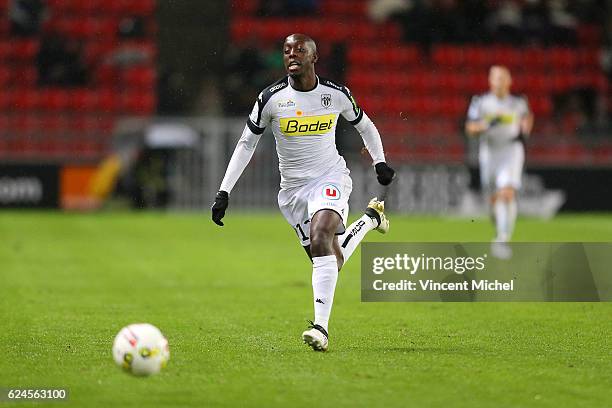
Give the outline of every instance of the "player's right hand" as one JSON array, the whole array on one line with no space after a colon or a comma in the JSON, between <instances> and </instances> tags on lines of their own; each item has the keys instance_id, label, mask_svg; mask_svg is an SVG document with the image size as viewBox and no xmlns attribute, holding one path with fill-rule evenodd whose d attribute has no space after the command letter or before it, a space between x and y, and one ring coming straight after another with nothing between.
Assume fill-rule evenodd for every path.
<instances>
[{"instance_id":1,"label":"player's right hand","mask_svg":"<svg viewBox=\"0 0 612 408\"><path fill-rule=\"evenodd\" d=\"M221 190L215 195L215 200L211 208L212 210L212 219L218 226L222 226L225 224L220 220L225 216L225 212L228 207L229 201L229 194L225 191Z\"/></svg>"}]
</instances>

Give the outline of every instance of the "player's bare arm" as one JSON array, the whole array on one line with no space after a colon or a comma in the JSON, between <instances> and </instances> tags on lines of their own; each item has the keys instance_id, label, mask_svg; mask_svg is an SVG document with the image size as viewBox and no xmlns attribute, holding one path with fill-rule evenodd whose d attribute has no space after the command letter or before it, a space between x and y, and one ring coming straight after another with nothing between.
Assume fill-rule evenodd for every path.
<instances>
[{"instance_id":1,"label":"player's bare arm","mask_svg":"<svg viewBox=\"0 0 612 408\"><path fill-rule=\"evenodd\" d=\"M529 137L531 134L533 128L534 122L534 117L533 113L530 112L528 113L522 117L520 125L521 130L521 134L525 136L525 137Z\"/></svg>"},{"instance_id":2,"label":"player's bare arm","mask_svg":"<svg viewBox=\"0 0 612 408\"><path fill-rule=\"evenodd\" d=\"M465 130L468 135L474 137L474 136L478 136L489 128L489 124L486 121L482 120L478 120L474 121L472 120L468 120L465 125Z\"/></svg>"}]
</instances>

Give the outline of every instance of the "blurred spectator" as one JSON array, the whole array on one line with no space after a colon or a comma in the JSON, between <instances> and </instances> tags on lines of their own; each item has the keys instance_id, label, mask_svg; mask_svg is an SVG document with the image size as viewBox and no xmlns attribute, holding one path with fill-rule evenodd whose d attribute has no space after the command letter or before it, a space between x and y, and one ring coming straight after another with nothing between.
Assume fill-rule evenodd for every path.
<instances>
[{"instance_id":1,"label":"blurred spectator","mask_svg":"<svg viewBox=\"0 0 612 408\"><path fill-rule=\"evenodd\" d=\"M487 10L484 0L468 0L464 1L452 0L374 0L370 3L369 12L375 22L390 18L398 21L402 28L405 41L421 43L427 49L433 44L442 42L457 43L483 40L485 32L484 22L487 15Z\"/></svg>"},{"instance_id":2,"label":"blurred spectator","mask_svg":"<svg viewBox=\"0 0 612 408\"><path fill-rule=\"evenodd\" d=\"M465 42L467 38L466 29L466 23L465 16L460 9L458 0L435 0L431 9L430 20L432 25L430 30L432 42L437 43L443 42L448 43Z\"/></svg>"},{"instance_id":3,"label":"blurred spectator","mask_svg":"<svg viewBox=\"0 0 612 408\"><path fill-rule=\"evenodd\" d=\"M38 71L38 83L42 86L81 86L86 84L88 79L87 70L83 61L81 45L78 41L64 38L55 34L48 35L50 36L43 37L36 60Z\"/></svg>"},{"instance_id":4,"label":"blurred spectator","mask_svg":"<svg viewBox=\"0 0 612 408\"><path fill-rule=\"evenodd\" d=\"M381 22L391 19L397 20L403 28L405 41L420 43L426 48L435 43L497 42L514 44L571 45L577 44L577 29L582 19L586 23L604 23L607 7L606 0L579 0L575 2L564 0L502 0L496 1L476 0L371 0L368 6L368 13L374 22ZM575 4L580 2L580 8Z\"/></svg>"},{"instance_id":5,"label":"blurred spectator","mask_svg":"<svg viewBox=\"0 0 612 408\"><path fill-rule=\"evenodd\" d=\"M372 0L368 5L368 16L374 21L378 23L384 22L392 16L404 13L408 11L413 6L409 0Z\"/></svg>"},{"instance_id":6,"label":"blurred spectator","mask_svg":"<svg viewBox=\"0 0 612 408\"><path fill-rule=\"evenodd\" d=\"M251 109L253 102L253 95L255 95L265 86L269 83L269 78L264 74L266 66L264 56L253 40L250 44L243 46L234 45L229 47L225 57L225 62L224 66L226 71L225 80L223 86L225 99L224 110L229 113L234 114L242 114Z\"/></svg>"},{"instance_id":7,"label":"blurred spectator","mask_svg":"<svg viewBox=\"0 0 612 408\"><path fill-rule=\"evenodd\" d=\"M278 17L295 16L307 16L318 12L319 0L267 0L262 2L258 14L262 17L269 17L274 16Z\"/></svg>"},{"instance_id":8,"label":"blurred spectator","mask_svg":"<svg viewBox=\"0 0 612 408\"><path fill-rule=\"evenodd\" d=\"M487 0L465 0L460 2L458 12L464 16L466 28L467 28L466 39L469 42L487 42L490 40L486 28L486 22L491 12L490 7L487 3Z\"/></svg>"},{"instance_id":9,"label":"blurred spectator","mask_svg":"<svg viewBox=\"0 0 612 408\"><path fill-rule=\"evenodd\" d=\"M151 50L146 47L142 47L137 41L123 41L108 54L104 58L104 63L110 65L121 68L125 68L133 65L144 64L152 64L154 61L154 55L151 54ZM121 20L117 28L117 34L120 39L125 40L133 40L144 39L146 36L145 23L143 18L138 16L132 16Z\"/></svg>"},{"instance_id":10,"label":"blurred spectator","mask_svg":"<svg viewBox=\"0 0 612 408\"><path fill-rule=\"evenodd\" d=\"M145 37L145 22L143 17L139 16L131 16L122 19L119 23L118 30L118 37L122 39L137 39Z\"/></svg>"},{"instance_id":11,"label":"blurred spectator","mask_svg":"<svg viewBox=\"0 0 612 408\"><path fill-rule=\"evenodd\" d=\"M195 113L199 115L222 116L223 114L221 93L218 86L218 79L213 76L207 76L202 82L201 88L195 104Z\"/></svg>"},{"instance_id":12,"label":"blurred spectator","mask_svg":"<svg viewBox=\"0 0 612 408\"><path fill-rule=\"evenodd\" d=\"M525 41L529 43L535 43L548 36L550 24L548 8L543 0L527 0L523 6L522 13L522 20L523 22L522 29Z\"/></svg>"},{"instance_id":13,"label":"blurred spectator","mask_svg":"<svg viewBox=\"0 0 612 408\"><path fill-rule=\"evenodd\" d=\"M490 26L494 40L498 42L511 43L520 44L523 40L522 35L523 21L523 17L520 6L515 1L509 0L505 0L497 8L490 17Z\"/></svg>"},{"instance_id":14,"label":"blurred spectator","mask_svg":"<svg viewBox=\"0 0 612 408\"><path fill-rule=\"evenodd\" d=\"M158 114L163 115L177 115L184 114L186 109L186 95L185 88L187 85L186 77L180 72L170 69L165 69L161 71L158 87Z\"/></svg>"},{"instance_id":15,"label":"blurred spectator","mask_svg":"<svg viewBox=\"0 0 612 408\"><path fill-rule=\"evenodd\" d=\"M153 60L153 55L147 50L137 45L128 43L128 44L119 45L105 57L104 62L107 64L119 67L128 67L132 65L151 63Z\"/></svg>"},{"instance_id":16,"label":"blurred spectator","mask_svg":"<svg viewBox=\"0 0 612 408\"><path fill-rule=\"evenodd\" d=\"M47 10L45 2L41 0L11 0L9 5L8 14L10 22L10 30L11 34L19 36L30 36L38 33L40 29L41 23L47 16Z\"/></svg>"},{"instance_id":17,"label":"blurred spectator","mask_svg":"<svg viewBox=\"0 0 612 408\"><path fill-rule=\"evenodd\" d=\"M430 6L423 1L414 0L416 1L408 1L408 7L404 12L400 12L396 17L402 27L404 40L408 42L417 42L428 48L431 43L431 37L430 33L433 28L431 24L432 19Z\"/></svg>"},{"instance_id":18,"label":"blurred spectator","mask_svg":"<svg viewBox=\"0 0 612 408\"><path fill-rule=\"evenodd\" d=\"M577 45L577 19L567 11L567 1L563 0L551 0L549 3L549 10L550 14L551 30L550 34L553 40L550 43L558 44Z\"/></svg>"}]
</instances>

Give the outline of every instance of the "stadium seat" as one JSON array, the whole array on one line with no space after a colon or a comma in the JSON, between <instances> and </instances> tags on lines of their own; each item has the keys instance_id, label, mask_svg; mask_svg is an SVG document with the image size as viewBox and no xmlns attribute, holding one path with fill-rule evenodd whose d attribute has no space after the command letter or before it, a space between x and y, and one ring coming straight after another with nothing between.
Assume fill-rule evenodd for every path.
<instances>
[{"instance_id":1,"label":"stadium seat","mask_svg":"<svg viewBox=\"0 0 612 408\"><path fill-rule=\"evenodd\" d=\"M123 80L127 86L132 87L141 88L145 90L150 90L154 89L155 85L156 77L156 72L154 68L149 66L137 66L126 69L122 72L122 76Z\"/></svg>"},{"instance_id":2,"label":"stadium seat","mask_svg":"<svg viewBox=\"0 0 612 408\"><path fill-rule=\"evenodd\" d=\"M243 16L254 15L257 10L259 6L258 0L232 0L230 5L233 16Z\"/></svg>"},{"instance_id":3,"label":"stadium seat","mask_svg":"<svg viewBox=\"0 0 612 408\"><path fill-rule=\"evenodd\" d=\"M39 91L35 89L30 89L26 90L20 90L14 94L14 109L21 111L25 111L36 110L40 108L43 101L41 95Z\"/></svg>"},{"instance_id":4,"label":"stadium seat","mask_svg":"<svg viewBox=\"0 0 612 408\"><path fill-rule=\"evenodd\" d=\"M96 110L102 113L109 114L115 113L120 111L120 94L113 91L113 90L106 88L102 88L97 93L96 106Z\"/></svg>"},{"instance_id":5,"label":"stadium seat","mask_svg":"<svg viewBox=\"0 0 612 408\"><path fill-rule=\"evenodd\" d=\"M84 89L75 90L69 91L68 95L68 108L72 111L78 113L89 112L95 109L96 99L97 101L97 95L96 91L88 90ZM79 115L76 116L80 117Z\"/></svg>"},{"instance_id":6,"label":"stadium seat","mask_svg":"<svg viewBox=\"0 0 612 408\"><path fill-rule=\"evenodd\" d=\"M320 13L327 17L334 17L337 19L349 19L354 21L355 18L364 17L366 16L367 1L363 0L335 0L333 1L325 1L321 2L321 6Z\"/></svg>"}]
</instances>

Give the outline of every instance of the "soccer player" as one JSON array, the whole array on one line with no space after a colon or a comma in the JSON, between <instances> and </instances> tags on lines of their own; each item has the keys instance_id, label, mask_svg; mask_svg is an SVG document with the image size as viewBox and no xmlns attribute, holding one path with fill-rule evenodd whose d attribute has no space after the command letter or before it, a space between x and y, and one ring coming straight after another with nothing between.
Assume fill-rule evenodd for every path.
<instances>
[{"instance_id":1,"label":"soccer player","mask_svg":"<svg viewBox=\"0 0 612 408\"><path fill-rule=\"evenodd\" d=\"M474 96L469 107L465 127L467 135L479 137L479 160L482 188L489 197L496 231L492 246L492 254L500 258L510 258L512 253L506 243L511 239L517 215L516 195L521 186L521 180L524 161L524 142L531 132L534 119L525 97L514 96L510 94L512 79L507 66L491 66L489 73L490 92L482 95Z\"/></svg>"},{"instance_id":2,"label":"soccer player","mask_svg":"<svg viewBox=\"0 0 612 408\"><path fill-rule=\"evenodd\" d=\"M278 200L280 211L295 231L301 244L310 258L313 266L312 277L314 312L314 321L302 335L304 342L317 351L325 351L328 347L328 325L339 271L368 232L374 229L385 234L389 228L389 222L384 213L384 202L374 198L370 201L364 215L347 228L348 204L352 183L345 161L338 153L335 143L335 130L338 116L342 115L358 130L372 158L379 184L389 185L396 174L386 163L380 135L374 124L358 105L347 87L315 75L315 67L318 57L315 41L303 34L292 34L286 38L283 46L284 62L287 76L267 87L259 94L240 139L237 144L212 207L212 220L222 227L231 191L247 165L265 128L270 126L275 139L281 178Z\"/></svg>"}]
</instances>

